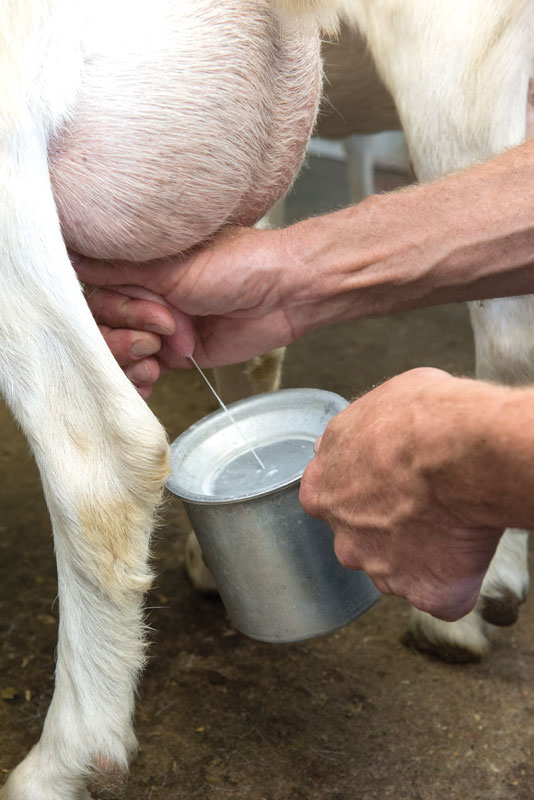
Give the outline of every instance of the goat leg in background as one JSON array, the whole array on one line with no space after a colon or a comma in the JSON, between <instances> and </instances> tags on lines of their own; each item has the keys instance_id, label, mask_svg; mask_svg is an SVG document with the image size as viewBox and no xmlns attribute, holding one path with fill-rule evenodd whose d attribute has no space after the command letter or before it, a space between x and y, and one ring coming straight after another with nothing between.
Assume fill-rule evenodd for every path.
<instances>
[{"instance_id":1,"label":"goat leg in background","mask_svg":"<svg viewBox=\"0 0 534 800\"><path fill-rule=\"evenodd\" d=\"M484 0L452 0L444 5L440 0L366 0L350 5L351 19L366 36L380 75L396 103L415 172L420 181L428 181L486 159L524 141L528 87L534 61L534 2L491 2ZM451 660L476 660L488 650L495 625L514 622L519 604L525 599L529 582L526 559L527 533L509 530L503 536L486 577L477 606L469 615L452 624L414 610L408 637L418 646ZM534 346L531 335L534 300L533 296L471 303L471 315L475 333L478 377L509 384L526 383L534 379Z\"/></svg>"}]
</instances>

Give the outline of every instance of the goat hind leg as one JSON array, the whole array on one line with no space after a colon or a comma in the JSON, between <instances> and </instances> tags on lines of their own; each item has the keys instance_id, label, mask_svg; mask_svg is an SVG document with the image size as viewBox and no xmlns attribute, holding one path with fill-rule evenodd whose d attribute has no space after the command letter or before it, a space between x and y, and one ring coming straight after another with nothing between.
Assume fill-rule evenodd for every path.
<instances>
[{"instance_id":1,"label":"goat hind leg","mask_svg":"<svg viewBox=\"0 0 534 800\"><path fill-rule=\"evenodd\" d=\"M168 465L168 449L164 431L121 371L108 350L85 303L64 247L48 177L45 148L38 134L33 141L20 136L18 160L8 150L0 160L0 273L3 281L0 297L0 390L26 433L39 467L52 523L57 562L60 616L55 689L40 741L11 773L0 794L1 800L88 800L86 785L92 782L97 798L115 798L124 788L128 761L136 745L132 725L135 684L144 659L142 598L152 579L148 566L149 538Z\"/></svg>"},{"instance_id":2,"label":"goat hind leg","mask_svg":"<svg viewBox=\"0 0 534 800\"><path fill-rule=\"evenodd\" d=\"M103 369L94 349L79 333L79 321L63 330L70 341L62 353L61 328L66 307L72 309L72 295L58 312L54 336L47 327L31 329L35 339L46 343L29 363L27 351L18 353L25 374L4 391L32 445L39 467L52 522L57 563L60 617L55 689L39 743L10 775L1 800L77 800L86 797L86 781L92 784L98 798L116 797L124 789L128 762L136 747L132 721L135 685L144 660L142 599L151 579L148 561L150 531L167 468L167 446L164 432L115 365ZM34 311L28 308L25 333ZM5 345L14 351L13 337ZM46 347L52 343L53 355Z\"/></svg>"}]
</instances>

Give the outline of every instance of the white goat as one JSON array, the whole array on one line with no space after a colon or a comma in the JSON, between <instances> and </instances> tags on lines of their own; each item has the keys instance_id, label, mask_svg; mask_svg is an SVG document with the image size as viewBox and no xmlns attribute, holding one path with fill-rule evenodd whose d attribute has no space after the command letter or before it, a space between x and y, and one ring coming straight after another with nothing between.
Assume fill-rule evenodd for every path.
<instances>
[{"instance_id":1,"label":"white goat","mask_svg":"<svg viewBox=\"0 0 534 800\"><path fill-rule=\"evenodd\" d=\"M28 437L40 469L53 526L58 567L60 620L55 692L40 741L12 773L0 794L2 800L88 800L87 782L99 797L114 797L123 786L128 759L136 744L131 725L135 680L143 661L141 598L151 579L147 564L150 530L168 466L165 434L111 357L88 311L68 259L66 245L90 256L143 260L184 250L230 221L248 224L260 216L285 189L296 171L312 127L319 93L318 18L331 25L336 6L344 6L365 34L382 77L395 99L418 175L424 181L520 142L524 135L526 92L532 65L534 0L295 0L81 0L4 0L0 25L0 267L3 281L0 303L0 388ZM519 341L531 311L531 299L488 302L474 312L481 375L508 376L515 358L523 365L530 354L528 343ZM463 621L443 631L427 628L424 634L482 650L486 637L478 609L462 629ZM522 549L510 569L501 557L487 586L497 595L502 584L521 599L527 578L515 568L524 556ZM501 549L507 557L520 539L509 536ZM504 345L495 332L505 318L509 322Z\"/></svg>"}]
</instances>

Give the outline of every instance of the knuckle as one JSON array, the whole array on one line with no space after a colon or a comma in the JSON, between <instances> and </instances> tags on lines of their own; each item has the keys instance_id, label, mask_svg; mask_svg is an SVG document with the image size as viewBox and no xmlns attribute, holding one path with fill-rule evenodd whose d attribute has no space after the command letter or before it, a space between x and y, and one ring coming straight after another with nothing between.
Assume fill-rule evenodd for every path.
<instances>
[{"instance_id":1,"label":"knuckle","mask_svg":"<svg viewBox=\"0 0 534 800\"><path fill-rule=\"evenodd\" d=\"M410 380L416 382L434 380L437 378L441 378L448 377L448 373L440 369L432 367L417 367L408 371L402 375L396 377L400 378L404 377L406 380Z\"/></svg>"},{"instance_id":2,"label":"knuckle","mask_svg":"<svg viewBox=\"0 0 534 800\"><path fill-rule=\"evenodd\" d=\"M302 480L299 492L299 501L306 512L312 516L317 516L319 509L318 498L311 479L309 478L305 479L308 473L306 472Z\"/></svg>"},{"instance_id":3,"label":"knuckle","mask_svg":"<svg viewBox=\"0 0 534 800\"><path fill-rule=\"evenodd\" d=\"M354 570L363 568L359 560L357 550L351 537L343 534L336 534L334 542L334 547L336 558L343 567Z\"/></svg>"}]
</instances>

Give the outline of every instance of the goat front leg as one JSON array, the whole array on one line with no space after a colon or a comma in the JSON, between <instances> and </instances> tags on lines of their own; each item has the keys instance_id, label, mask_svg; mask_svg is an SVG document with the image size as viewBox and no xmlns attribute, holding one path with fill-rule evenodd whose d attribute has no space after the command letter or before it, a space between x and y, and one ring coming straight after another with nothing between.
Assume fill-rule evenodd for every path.
<instances>
[{"instance_id":1,"label":"goat front leg","mask_svg":"<svg viewBox=\"0 0 534 800\"><path fill-rule=\"evenodd\" d=\"M255 394L271 391L276 391L280 385L285 348L278 348L263 355L235 365L216 368L214 372L217 391L225 403L231 403ZM186 569L190 579L196 590L203 593L211 593L216 592L216 585L210 570L204 559L200 545L195 534L192 530L186 542L185 559Z\"/></svg>"},{"instance_id":2,"label":"goat front leg","mask_svg":"<svg viewBox=\"0 0 534 800\"><path fill-rule=\"evenodd\" d=\"M445 5L436 0L413 0L408 5L395 0L376 0L371 14L370 3L362 3L361 23L369 38L371 50L385 82L396 102L418 180L429 180L480 161L521 142L525 138L528 85L534 59L534 2L489 4L481 0L453 0ZM527 535L511 529L504 534L485 579L476 609L457 623L446 623L414 610L408 638L418 646L455 662L479 659L489 648L495 625L512 623L529 587L526 559ZM534 377L534 299L530 298L497 300L470 305L475 334L478 377L508 383L531 382ZM410 56L406 56L408 38Z\"/></svg>"},{"instance_id":3,"label":"goat front leg","mask_svg":"<svg viewBox=\"0 0 534 800\"><path fill-rule=\"evenodd\" d=\"M429 650L453 661L477 660L488 651L498 627L512 624L517 620L520 606L525 600L529 589L528 552L528 533L515 529L508 529L504 533L484 580L479 599L474 610L462 620L451 624L434 619L427 614L414 611L406 640L423 650ZM530 383L534 381L534 296L470 303L470 312L475 338L477 377L510 385Z\"/></svg>"},{"instance_id":4,"label":"goat front leg","mask_svg":"<svg viewBox=\"0 0 534 800\"><path fill-rule=\"evenodd\" d=\"M128 762L136 746L132 723L135 683L144 661L142 598L152 580L148 563L150 534L168 467L168 447L164 431L111 356L85 303L62 240L48 176L46 147L38 130L34 135L13 136L12 148L0 153L0 389L26 434L38 464L52 523L57 564L60 614L55 689L40 741L11 773L0 795L3 800L88 800L88 783L99 798L115 798L124 788Z\"/></svg>"}]
</instances>

